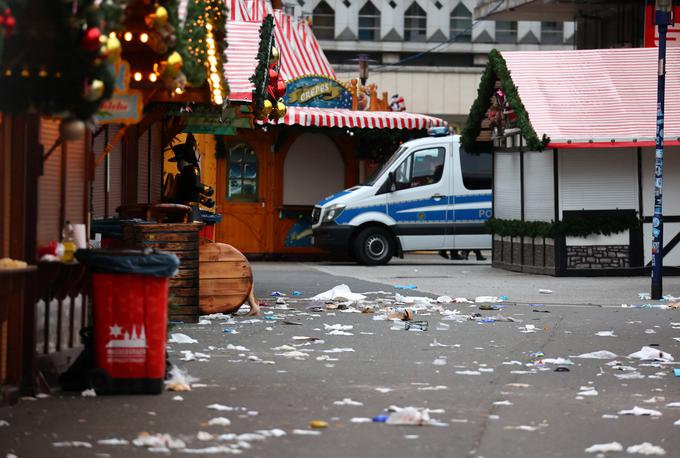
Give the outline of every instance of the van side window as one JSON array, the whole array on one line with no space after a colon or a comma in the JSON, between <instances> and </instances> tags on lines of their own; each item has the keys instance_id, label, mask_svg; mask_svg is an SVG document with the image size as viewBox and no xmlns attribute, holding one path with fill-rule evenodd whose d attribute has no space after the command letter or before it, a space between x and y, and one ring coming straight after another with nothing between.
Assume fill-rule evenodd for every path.
<instances>
[{"instance_id":1,"label":"van side window","mask_svg":"<svg viewBox=\"0 0 680 458\"><path fill-rule=\"evenodd\" d=\"M472 154L466 151L461 146L460 151L460 159L462 175L464 187L470 190L484 190L491 189L492 183L492 157L491 150L484 150L479 153Z\"/></svg>"},{"instance_id":2,"label":"van side window","mask_svg":"<svg viewBox=\"0 0 680 458\"><path fill-rule=\"evenodd\" d=\"M440 181L443 173L446 152L444 147L438 147L415 151L405 159L395 171L395 178L397 190L417 187L436 183Z\"/></svg>"}]
</instances>

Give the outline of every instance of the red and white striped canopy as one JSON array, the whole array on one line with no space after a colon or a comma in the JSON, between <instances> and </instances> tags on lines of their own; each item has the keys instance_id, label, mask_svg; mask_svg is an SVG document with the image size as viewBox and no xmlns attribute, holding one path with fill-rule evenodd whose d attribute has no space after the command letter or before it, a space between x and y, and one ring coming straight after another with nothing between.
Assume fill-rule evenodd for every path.
<instances>
[{"instance_id":1,"label":"red and white striped canopy","mask_svg":"<svg viewBox=\"0 0 680 458\"><path fill-rule=\"evenodd\" d=\"M255 72L257 64L256 58L259 45L259 31L262 21L267 14L273 14L275 22L274 34L277 46L280 52L280 73L286 81L309 75L322 75L334 79L336 75L325 56L307 22L293 18L280 10L272 10L269 2L262 0L230 0L230 17L226 24L226 28L229 45L226 51L227 58L224 69L230 88L230 100L250 102L252 98L253 84L248 80Z\"/></svg>"},{"instance_id":2,"label":"red and white striped canopy","mask_svg":"<svg viewBox=\"0 0 680 458\"><path fill-rule=\"evenodd\" d=\"M545 134L551 139L550 147L587 147L654 146L656 127L657 73L657 48L635 48L631 49L614 49L528 52L502 52L512 79L529 116L530 122L539 137ZM667 144L678 144L680 140L680 48L669 48L667 52L665 112L665 137Z\"/></svg>"},{"instance_id":3,"label":"red and white striped canopy","mask_svg":"<svg viewBox=\"0 0 680 458\"><path fill-rule=\"evenodd\" d=\"M286 115L279 122L269 121L270 124L279 124L324 127L353 128L418 130L447 125L445 121L435 117L405 112L387 112L355 111L347 109L333 109L306 107L288 107Z\"/></svg>"}]
</instances>

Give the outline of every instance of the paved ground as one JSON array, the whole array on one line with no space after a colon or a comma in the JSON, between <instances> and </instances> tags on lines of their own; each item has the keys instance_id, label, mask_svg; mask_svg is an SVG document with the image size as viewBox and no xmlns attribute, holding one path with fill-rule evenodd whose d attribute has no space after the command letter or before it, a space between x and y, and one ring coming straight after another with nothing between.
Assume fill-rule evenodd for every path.
<instances>
[{"instance_id":1,"label":"paved ground","mask_svg":"<svg viewBox=\"0 0 680 458\"><path fill-rule=\"evenodd\" d=\"M288 297L289 311L265 306L266 315L256 322L245 316L212 320L210 324L177 326L171 331L192 336L198 344L171 344L171 359L199 379L191 392L153 396L83 397L57 393L43 399L21 401L17 406L0 408L0 447L0 456L8 452L20 457L145 456L152 452L136 445L104 445L97 441L113 438L134 441L140 432L167 433L186 444L172 455L234 453L252 457L521 457L559 457L596 456L584 451L595 444L618 442L624 451L607 453L606 457L637 456L629 447L649 442L648 452L680 456L680 406L680 379L673 376L675 364L636 360L625 356L647 345L680 356L680 310L622 308L620 304L643 304L637 293L649 290L648 278L572 279L520 275L496 270L484 263L445 261L430 255L415 255L378 269L338 264L255 263L254 270L260 298L272 303L271 291L302 294ZM404 324L374 319L375 314L307 310L308 298L344 282L355 292L387 292L369 295L364 305L405 307L391 302L397 293L414 296L508 296L508 304L501 311L481 311L476 304L415 304L416 319L428 321L428 330L414 332L398 329ZM377 422L358 423L356 418L372 418L391 406L431 408L430 416L447 426L393 426ZM512 317L516 322L455 320L453 309L464 315ZM597 360L574 357L598 350L614 352L617 358ZM654 416L630 416L618 413L636 406L653 410ZM324 420L330 425L318 435L309 435L311 420ZM680 296L680 282L667 277L665 292ZM179 361L186 350L209 355L194 361ZM331 336L324 324L353 326ZM214 417L227 417L232 424L225 426L207 424ZM573 364L554 364L545 358L569 358ZM236 410L215 411L206 407L216 403ZM415 290L394 290L397 285L417 285ZM92 448L74 447L70 441L86 442ZM539 294L538 288L553 290L552 294ZM320 338L315 343L294 337ZM595 334L611 330L615 337ZM554 371L560 365L570 372ZM65 441L71 447L54 447ZM284 319L301 325L284 324Z\"/></svg>"}]
</instances>

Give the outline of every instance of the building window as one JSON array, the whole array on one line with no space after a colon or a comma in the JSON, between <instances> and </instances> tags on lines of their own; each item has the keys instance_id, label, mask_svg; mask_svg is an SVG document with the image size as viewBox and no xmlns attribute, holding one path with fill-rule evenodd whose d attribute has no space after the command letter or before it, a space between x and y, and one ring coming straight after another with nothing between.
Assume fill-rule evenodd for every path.
<instances>
[{"instance_id":1,"label":"building window","mask_svg":"<svg viewBox=\"0 0 680 458\"><path fill-rule=\"evenodd\" d=\"M359 19L358 36L359 40L378 40L380 36L380 11L375 7L371 1L368 1L359 11Z\"/></svg>"},{"instance_id":2,"label":"building window","mask_svg":"<svg viewBox=\"0 0 680 458\"><path fill-rule=\"evenodd\" d=\"M496 42L501 43L517 43L517 21L496 21Z\"/></svg>"},{"instance_id":3,"label":"building window","mask_svg":"<svg viewBox=\"0 0 680 458\"><path fill-rule=\"evenodd\" d=\"M563 40L563 22L541 22L541 44L562 44Z\"/></svg>"},{"instance_id":4,"label":"building window","mask_svg":"<svg viewBox=\"0 0 680 458\"><path fill-rule=\"evenodd\" d=\"M426 40L427 24L427 19L426 12L414 1L409 8L405 10L404 21L404 37L405 41L413 41L422 42Z\"/></svg>"},{"instance_id":5,"label":"building window","mask_svg":"<svg viewBox=\"0 0 680 458\"><path fill-rule=\"evenodd\" d=\"M228 149L228 159L227 163L228 171L227 199L232 201L253 202L258 202L258 160L255 152L248 144L238 144Z\"/></svg>"},{"instance_id":6,"label":"building window","mask_svg":"<svg viewBox=\"0 0 680 458\"><path fill-rule=\"evenodd\" d=\"M457 42L471 42L472 18L472 13L466 8L464 4L460 3L452 10L450 17L450 40Z\"/></svg>"},{"instance_id":7,"label":"building window","mask_svg":"<svg viewBox=\"0 0 680 458\"><path fill-rule=\"evenodd\" d=\"M321 1L313 11L313 31L317 39L326 39L330 40L334 39L334 10L325 1Z\"/></svg>"}]
</instances>

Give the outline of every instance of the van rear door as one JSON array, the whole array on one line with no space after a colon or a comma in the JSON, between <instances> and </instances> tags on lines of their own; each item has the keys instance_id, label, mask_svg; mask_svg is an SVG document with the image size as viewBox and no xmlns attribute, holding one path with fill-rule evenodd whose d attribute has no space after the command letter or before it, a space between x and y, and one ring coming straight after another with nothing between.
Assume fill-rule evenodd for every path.
<instances>
[{"instance_id":1,"label":"van rear door","mask_svg":"<svg viewBox=\"0 0 680 458\"><path fill-rule=\"evenodd\" d=\"M400 162L393 170L396 190L387 194L388 215L397 222L394 229L399 238L404 251L441 249L444 243L448 224L447 209L451 192L449 174L444 172L450 165L450 146L443 142L439 144L418 146Z\"/></svg>"}]
</instances>

